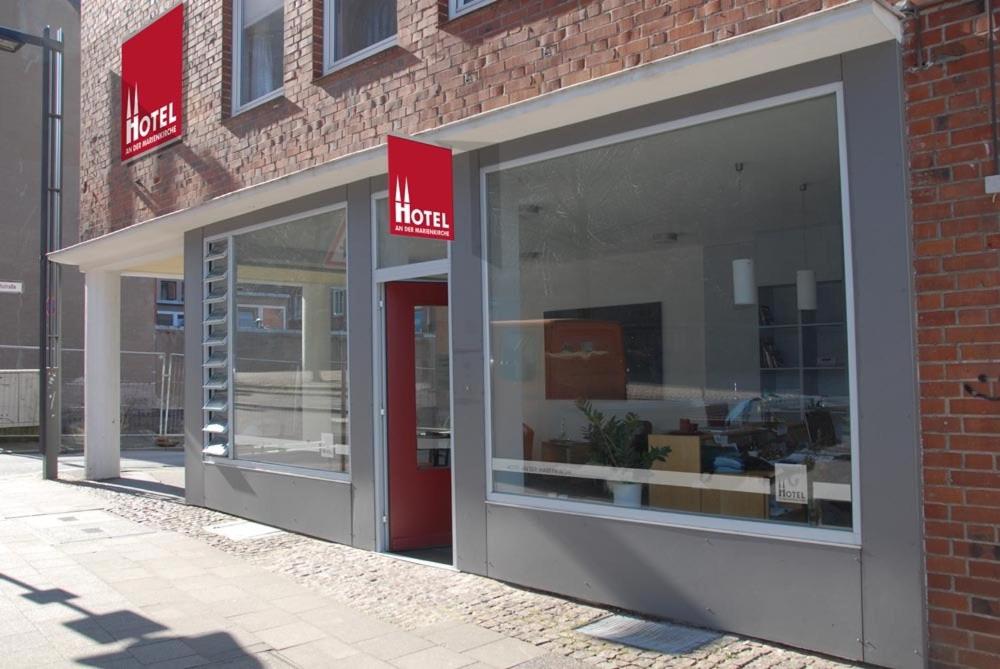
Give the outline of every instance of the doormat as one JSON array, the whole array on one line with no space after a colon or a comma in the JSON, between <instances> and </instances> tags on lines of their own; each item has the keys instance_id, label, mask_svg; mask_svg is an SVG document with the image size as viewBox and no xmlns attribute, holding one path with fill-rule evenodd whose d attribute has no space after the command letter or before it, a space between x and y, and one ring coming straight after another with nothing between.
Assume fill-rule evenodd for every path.
<instances>
[{"instance_id":1,"label":"doormat","mask_svg":"<svg viewBox=\"0 0 1000 669\"><path fill-rule=\"evenodd\" d=\"M242 541L280 534L284 532L276 528L243 520L239 520L206 527L204 529L209 532L223 536L233 541Z\"/></svg>"},{"instance_id":2,"label":"doormat","mask_svg":"<svg viewBox=\"0 0 1000 669\"><path fill-rule=\"evenodd\" d=\"M576 629L586 635L620 644L663 653L677 655L692 652L720 638L720 633L668 623L648 621L621 615L612 615Z\"/></svg>"}]
</instances>

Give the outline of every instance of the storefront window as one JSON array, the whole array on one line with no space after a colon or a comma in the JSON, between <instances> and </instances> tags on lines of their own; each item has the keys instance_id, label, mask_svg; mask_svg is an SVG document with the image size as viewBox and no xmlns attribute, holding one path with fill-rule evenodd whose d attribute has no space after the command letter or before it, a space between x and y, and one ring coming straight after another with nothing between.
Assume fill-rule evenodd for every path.
<instances>
[{"instance_id":1,"label":"storefront window","mask_svg":"<svg viewBox=\"0 0 1000 669\"><path fill-rule=\"evenodd\" d=\"M341 294L346 305L346 218L344 209L258 229L235 236L236 300L234 387L235 456L240 459L337 472L349 472L348 368L346 312L334 312L335 295Z\"/></svg>"},{"instance_id":2,"label":"storefront window","mask_svg":"<svg viewBox=\"0 0 1000 669\"><path fill-rule=\"evenodd\" d=\"M493 490L498 493L839 529L852 528L852 455L847 308L836 97L829 95L544 159L486 171Z\"/></svg>"},{"instance_id":3,"label":"storefront window","mask_svg":"<svg viewBox=\"0 0 1000 669\"><path fill-rule=\"evenodd\" d=\"M388 199L383 196L374 200L377 243L378 268L383 268L442 259L447 259L447 245L437 240L393 235L389 234Z\"/></svg>"}]
</instances>

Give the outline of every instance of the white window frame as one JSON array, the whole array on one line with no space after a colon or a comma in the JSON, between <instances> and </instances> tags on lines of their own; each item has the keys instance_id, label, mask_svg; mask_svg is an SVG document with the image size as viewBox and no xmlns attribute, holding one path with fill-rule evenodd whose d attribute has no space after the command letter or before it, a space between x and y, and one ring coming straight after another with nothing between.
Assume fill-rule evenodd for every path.
<instances>
[{"instance_id":1,"label":"white window frame","mask_svg":"<svg viewBox=\"0 0 1000 669\"><path fill-rule=\"evenodd\" d=\"M345 288L335 287L331 291L331 315L337 317L344 316L347 312L347 294Z\"/></svg>"},{"instance_id":2,"label":"white window frame","mask_svg":"<svg viewBox=\"0 0 1000 669\"><path fill-rule=\"evenodd\" d=\"M454 19L479 9L496 1L497 0L471 0L463 4L460 0L449 0L449 17Z\"/></svg>"},{"instance_id":3,"label":"white window frame","mask_svg":"<svg viewBox=\"0 0 1000 669\"><path fill-rule=\"evenodd\" d=\"M242 470L269 472L349 484L353 473L353 457L350 472L334 472L318 469L240 459L236 452L236 432L238 427L234 419L235 385L233 362L234 358L238 315L236 304L236 266L235 237L257 230L292 222L308 217L330 213L341 210L347 213L348 207L346 201L335 204L306 211L262 223L246 226L230 232L207 236L203 239L203 257L207 254L211 244L225 239L228 247L228 276L226 280L228 293L227 312L231 316L227 319L226 332L230 347L228 353L230 360L227 370L228 384L226 417L229 427L227 436L228 456L203 455L202 459L205 464L231 467ZM347 442L353 453L353 441L350 421L347 427ZM348 370L350 370L350 336L347 340ZM345 289L349 289L350 278L345 271ZM345 245L350 234L349 227L345 234ZM203 318L207 310L203 302ZM348 378L350 383L351 375L349 371ZM348 398L351 392L349 385Z\"/></svg>"},{"instance_id":4,"label":"white window frame","mask_svg":"<svg viewBox=\"0 0 1000 669\"><path fill-rule=\"evenodd\" d=\"M244 104L240 104L241 95L242 71L243 9L243 0L232 0L232 56L231 69L232 115L236 115L275 99L283 95L283 77L279 86L274 90ZM282 68L284 71L284 53L282 59ZM281 43L284 45L284 38Z\"/></svg>"},{"instance_id":5,"label":"white window frame","mask_svg":"<svg viewBox=\"0 0 1000 669\"><path fill-rule=\"evenodd\" d=\"M237 308L236 312L237 318L237 330L245 332L261 331L280 332L287 331L287 310L285 306L279 305L266 305L251 303L237 303ZM239 328L239 309L252 309L256 310L256 322L263 322L263 309L275 309L281 311L281 315L282 327L277 329L264 327L258 328Z\"/></svg>"},{"instance_id":6,"label":"white window frame","mask_svg":"<svg viewBox=\"0 0 1000 669\"><path fill-rule=\"evenodd\" d=\"M611 518L647 524L831 545L861 549L861 512L858 402L854 289L845 115L842 82L836 82L672 121L612 135L484 167L480 171L480 220L483 249L481 261L481 274L483 299L484 389L487 495L487 503L500 506L552 511L597 518ZM851 431L851 457L852 529L848 531L697 514L687 514L664 510L626 508L583 501L537 497L514 493L494 492L492 385L490 319L487 176L494 172L707 123L805 100L834 95L837 115L844 263L844 281L847 333Z\"/></svg>"},{"instance_id":7,"label":"white window frame","mask_svg":"<svg viewBox=\"0 0 1000 669\"><path fill-rule=\"evenodd\" d=\"M335 20L332 4L338 0L324 0L323 51L324 75L332 73L394 47L398 44L398 0L396 0L397 22L397 32L382 40L338 60L334 60L335 48L334 42L335 36Z\"/></svg>"},{"instance_id":8,"label":"white window frame","mask_svg":"<svg viewBox=\"0 0 1000 669\"><path fill-rule=\"evenodd\" d=\"M156 279L156 302L159 304L183 304L183 280L173 279ZM161 289L163 285L170 283L175 284L177 297L174 299L165 299L161 297L162 294Z\"/></svg>"},{"instance_id":9,"label":"white window frame","mask_svg":"<svg viewBox=\"0 0 1000 669\"><path fill-rule=\"evenodd\" d=\"M178 312L158 309L156 312L156 316L165 315L171 315L171 324L167 325L156 323L154 319L155 328L163 330L180 330L184 328L184 311Z\"/></svg>"}]
</instances>

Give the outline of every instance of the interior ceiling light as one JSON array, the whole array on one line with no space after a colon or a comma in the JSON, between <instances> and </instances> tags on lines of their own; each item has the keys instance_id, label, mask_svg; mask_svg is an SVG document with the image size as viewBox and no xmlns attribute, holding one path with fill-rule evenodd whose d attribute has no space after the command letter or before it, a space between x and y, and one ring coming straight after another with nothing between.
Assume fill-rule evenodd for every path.
<instances>
[{"instance_id":1,"label":"interior ceiling light","mask_svg":"<svg viewBox=\"0 0 1000 669\"><path fill-rule=\"evenodd\" d=\"M733 274L733 283L734 305L741 306L753 305L757 303L757 290L755 278L755 270L754 261L751 257L732 260Z\"/></svg>"},{"instance_id":2,"label":"interior ceiling light","mask_svg":"<svg viewBox=\"0 0 1000 669\"><path fill-rule=\"evenodd\" d=\"M652 238L652 242L660 244L668 244L677 242L679 238L679 234L675 232L663 232L659 233L655 233Z\"/></svg>"}]
</instances>

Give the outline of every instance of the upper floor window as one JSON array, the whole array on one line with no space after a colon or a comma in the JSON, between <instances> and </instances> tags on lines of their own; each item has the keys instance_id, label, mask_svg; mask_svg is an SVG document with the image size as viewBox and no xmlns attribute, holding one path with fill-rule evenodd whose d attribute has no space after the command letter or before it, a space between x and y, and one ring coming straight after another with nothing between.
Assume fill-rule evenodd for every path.
<instances>
[{"instance_id":1,"label":"upper floor window","mask_svg":"<svg viewBox=\"0 0 1000 669\"><path fill-rule=\"evenodd\" d=\"M394 44L397 29L396 0L325 0L326 42L325 65L326 69L357 61Z\"/></svg>"},{"instance_id":2,"label":"upper floor window","mask_svg":"<svg viewBox=\"0 0 1000 669\"><path fill-rule=\"evenodd\" d=\"M184 325L184 312L175 312L163 310L156 311L155 324L158 329L183 329Z\"/></svg>"},{"instance_id":3,"label":"upper floor window","mask_svg":"<svg viewBox=\"0 0 1000 669\"><path fill-rule=\"evenodd\" d=\"M450 0L450 14L453 18L493 2L495 0Z\"/></svg>"},{"instance_id":4,"label":"upper floor window","mask_svg":"<svg viewBox=\"0 0 1000 669\"><path fill-rule=\"evenodd\" d=\"M238 111L251 105L273 97L281 90L283 75L283 0L234 0L233 15L234 34L233 55L234 111Z\"/></svg>"},{"instance_id":5,"label":"upper floor window","mask_svg":"<svg viewBox=\"0 0 1000 669\"><path fill-rule=\"evenodd\" d=\"M177 280L157 280L157 302L161 303L178 304L183 304L183 281Z\"/></svg>"},{"instance_id":6,"label":"upper floor window","mask_svg":"<svg viewBox=\"0 0 1000 669\"><path fill-rule=\"evenodd\" d=\"M287 330L286 310L284 306L277 306L246 304L239 304L237 308L237 322L240 330Z\"/></svg>"},{"instance_id":7,"label":"upper floor window","mask_svg":"<svg viewBox=\"0 0 1000 669\"><path fill-rule=\"evenodd\" d=\"M331 290L332 302L332 316L342 316L346 314L346 298L347 296L346 289L342 288L335 288Z\"/></svg>"}]
</instances>

